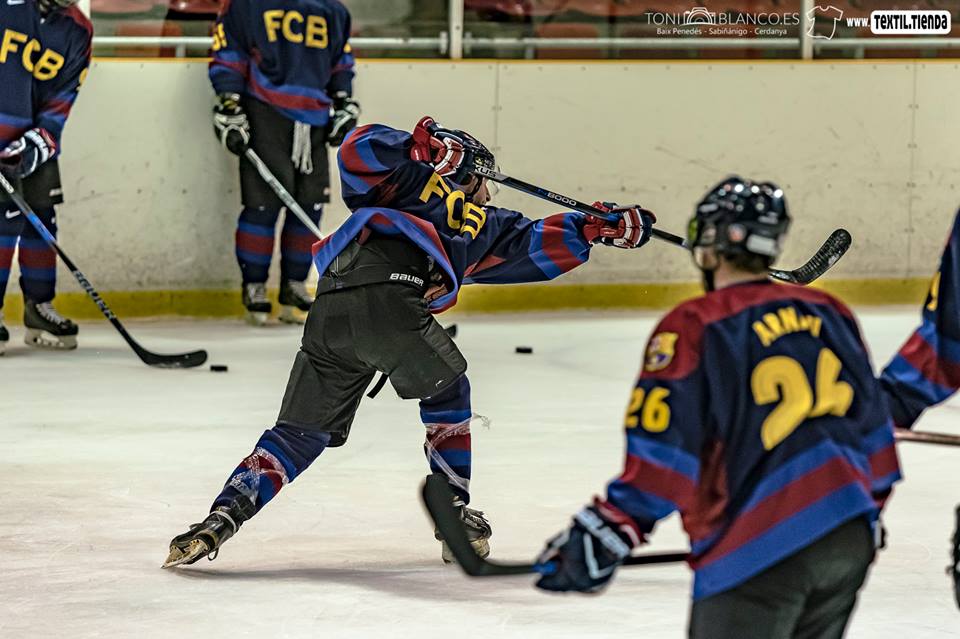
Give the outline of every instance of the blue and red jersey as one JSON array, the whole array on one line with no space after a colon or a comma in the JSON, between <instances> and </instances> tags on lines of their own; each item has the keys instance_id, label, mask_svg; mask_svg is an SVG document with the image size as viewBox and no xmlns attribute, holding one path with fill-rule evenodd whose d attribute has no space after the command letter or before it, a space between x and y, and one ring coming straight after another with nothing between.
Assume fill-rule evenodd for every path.
<instances>
[{"instance_id":1,"label":"blue and red jersey","mask_svg":"<svg viewBox=\"0 0 960 639\"><path fill-rule=\"evenodd\" d=\"M76 6L52 13L44 18L35 0L27 0L17 4L3 2L0 6L0 127L0 150L33 128L43 128L55 139L59 153L61 135L67 118L88 69L91 55L92 25Z\"/></svg>"},{"instance_id":2,"label":"blue and red jersey","mask_svg":"<svg viewBox=\"0 0 960 639\"><path fill-rule=\"evenodd\" d=\"M657 521L678 510L691 543L691 566L695 571L694 600L729 590L800 550L856 516L874 523L893 484L901 478L890 415L853 315L841 302L820 291L762 280L730 286L678 306L661 321L650 340L626 417L626 462L623 474L608 485L607 502L633 519L642 535L651 532Z\"/></svg>"},{"instance_id":3,"label":"blue and red jersey","mask_svg":"<svg viewBox=\"0 0 960 639\"><path fill-rule=\"evenodd\" d=\"M226 0L214 29L213 58L209 66L209 76L215 92L245 94L271 106L288 118L314 126L326 126L333 97L341 92L351 95L354 72L354 60L349 42L351 19L348 10L337 0Z\"/></svg>"},{"instance_id":4,"label":"blue and red jersey","mask_svg":"<svg viewBox=\"0 0 960 639\"><path fill-rule=\"evenodd\" d=\"M946 400L960 388L960 283L960 213L957 213L940 264L923 305L921 324L881 373L881 384L885 390L896 427L911 428L924 410Z\"/></svg>"},{"instance_id":5,"label":"blue and red jersey","mask_svg":"<svg viewBox=\"0 0 960 639\"><path fill-rule=\"evenodd\" d=\"M337 231L314 246L315 263L320 274L349 243L366 229L386 234L403 234L426 252L442 275L443 287L430 296L430 310L439 311L454 305L461 285L475 283L500 284L551 280L588 260L591 244L583 237L584 216L578 213L562 213L539 220L528 219L518 212L491 206L479 207L469 202L460 187L437 174L430 165L410 158L413 141L410 133L375 124L356 128L341 145L338 155L343 197L352 214Z\"/></svg>"}]
</instances>

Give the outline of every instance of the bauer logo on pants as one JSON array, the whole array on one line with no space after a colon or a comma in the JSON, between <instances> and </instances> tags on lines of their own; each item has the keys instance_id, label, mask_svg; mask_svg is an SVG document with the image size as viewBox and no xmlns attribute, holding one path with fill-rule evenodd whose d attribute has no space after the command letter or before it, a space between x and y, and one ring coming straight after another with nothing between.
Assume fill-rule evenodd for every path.
<instances>
[{"instance_id":1,"label":"bauer logo on pants","mask_svg":"<svg viewBox=\"0 0 960 639\"><path fill-rule=\"evenodd\" d=\"M675 354L676 347L676 343L679 337L677 333L669 332L663 332L657 334L652 337L648 346L645 359L645 371L650 372L658 371L667 367L671 362Z\"/></svg>"}]
</instances>

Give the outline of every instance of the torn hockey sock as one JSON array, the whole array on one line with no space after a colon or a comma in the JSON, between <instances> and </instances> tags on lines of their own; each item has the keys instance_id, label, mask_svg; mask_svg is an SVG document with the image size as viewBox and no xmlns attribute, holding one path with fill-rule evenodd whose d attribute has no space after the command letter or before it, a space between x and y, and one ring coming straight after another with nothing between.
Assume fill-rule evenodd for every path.
<instances>
[{"instance_id":1,"label":"torn hockey sock","mask_svg":"<svg viewBox=\"0 0 960 639\"><path fill-rule=\"evenodd\" d=\"M446 475L455 494L469 504L469 484L471 476L471 445L470 424L472 416L470 401L470 386L466 376L462 376L456 383L438 395L421 401L420 406L421 418L426 428L426 438L424 449L432 472L439 472Z\"/></svg>"},{"instance_id":2,"label":"torn hockey sock","mask_svg":"<svg viewBox=\"0 0 960 639\"><path fill-rule=\"evenodd\" d=\"M247 497L255 505L255 512L259 512L284 486L292 481L301 473L323 452L330 440L329 433L307 431L284 425L279 425L264 432L258 441L252 453L239 464L212 505L211 510L219 506L229 505L240 495Z\"/></svg>"}]
</instances>

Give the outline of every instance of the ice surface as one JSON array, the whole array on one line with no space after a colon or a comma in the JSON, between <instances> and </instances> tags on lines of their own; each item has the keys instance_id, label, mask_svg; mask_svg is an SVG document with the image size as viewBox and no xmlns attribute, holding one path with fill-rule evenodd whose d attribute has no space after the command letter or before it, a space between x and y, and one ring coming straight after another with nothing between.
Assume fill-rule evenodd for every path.
<instances>
[{"instance_id":1,"label":"ice surface","mask_svg":"<svg viewBox=\"0 0 960 639\"><path fill-rule=\"evenodd\" d=\"M141 364L106 323L83 324L77 353L28 352L16 326L8 354L0 360L0 440L5 478L0 486L0 637L478 637L684 637L691 575L684 565L626 568L603 596L548 596L533 590L529 577L471 580L440 564L438 544L416 498L425 467L417 403L399 401L388 388L375 400L364 400L347 447L328 451L224 547L219 559L172 572L159 569L171 537L202 518L227 475L275 418L300 331L291 327L251 328L232 322L131 323L132 332L153 351L209 348L212 363L228 363L231 372L153 370ZM460 318L458 342L469 360L475 410L493 419L490 429L474 428L474 504L490 515L496 558L526 560L621 468L621 416L654 315ZM860 639L960 637L960 621L945 574L952 508L960 499L960 449L904 444L900 449L908 480L896 492L886 516L890 544L874 570L848 636ZM914 326L918 313L914 309L864 312L861 317L877 363L883 364ZM928 413L920 427L957 433L957 402ZM651 551L682 549L685 541L674 518L659 527ZM516 345L533 346L533 355L514 355Z\"/></svg>"}]
</instances>

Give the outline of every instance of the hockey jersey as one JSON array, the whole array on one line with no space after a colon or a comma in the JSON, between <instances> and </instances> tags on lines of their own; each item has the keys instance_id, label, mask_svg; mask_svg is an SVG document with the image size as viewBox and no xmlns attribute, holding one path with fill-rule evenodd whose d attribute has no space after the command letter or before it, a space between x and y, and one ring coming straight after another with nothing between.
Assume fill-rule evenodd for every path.
<instances>
[{"instance_id":1,"label":"hockey jersey","mask_svg":"<svg viewBox=\"0 0 960 639\"><path fill-rule=\"evenodd\" d=\"M924 410L944 401L960 389L960 279L960 211L953 224L941 261L939 270L934 277L923 307L921 324L881 373L881 383L886 393L896 426L910 428Z\"/></svg>"},{"instance_id":2,"label":"hockey jersey","mask_svg":"<svg viewBox=\"0 0 960 639\"><path fill-rule=\"evenodd\" d=\"M345 140L338 153L343 199L353 213L336 232L314 245L315 263L320 274L324 273L332 260L366 228L382 233L404 235L426 252L443 275L443 291L429 301L431 310L440 311L455 305L460 285L475 283L514 283L550 280L587 261L591 246L583 236L584 215L577 213L562 213L540 220L532 220L515 211L491 206L480 207L468 202L459 187L438 175L429 164L409 159L413 141L410 133L375 124L358 127Z\"/></svg>"},{"instance_id":3,"label":"hockey jersey","mask_svg":"<svg viewBox=\"0 0 960 639\"><path fill-rule=\"evenodd\" d=\"M0 6L0 118L0 149L4 148L28 130L37 127L47 130L57 143L58 151L65 122L89 67L91 54L92 26L88 19L75 7L55 12L44 18L35 0L26 0L18 4L3 2Z\"/></svg>"},{"instance_id":4,"label":"hockey jersey","mask_svg":"<svg viewBox=\"0 0 960 639\"><path fill-rule=\"evenodd\" d=\"M795 286L756 281L727 287L678 306L661 321L650 340L626 417L626 462L623 474L608 485L607 501L633 519L642 533L649 533L657 521L678 510L691 544L691 566L695 572L693 599L701 599L732 588L805 547L847 521L859 516L876 523L882 504L900 474L891 420L853 314L841 303L824 292Z\"/></svg>"},{"instance_id":5,"label":"hockey jersey","mask_svg":"<svg viewBox=\"0 0 960 639\"><path fill-rule=\"evenodd\" d=\"M225 0L214 29L213 57L209 67L209 77L216 93L229 92L248 95L270 105L289 119L315 126L324 126L328 121L332 98L339 92L352 93L354 60L349 42L351 20L348 10L337 0Z\"/></svg>"}]
</instances>

